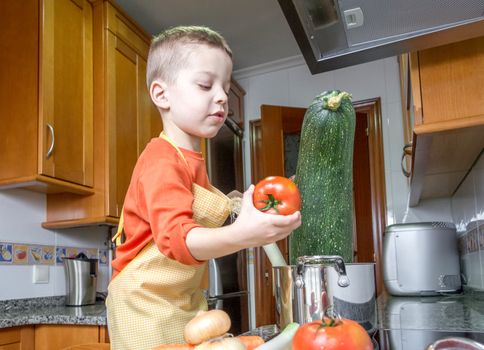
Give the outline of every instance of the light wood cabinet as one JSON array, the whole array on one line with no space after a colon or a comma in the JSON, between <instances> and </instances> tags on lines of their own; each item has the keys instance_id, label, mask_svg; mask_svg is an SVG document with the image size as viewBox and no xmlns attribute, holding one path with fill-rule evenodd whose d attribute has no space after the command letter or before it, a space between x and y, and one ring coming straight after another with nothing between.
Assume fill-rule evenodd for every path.
<instances>
[{"instance_id":1,"label":"light wood cabinet","mask_svg":"<svg viewBox=\"0 0 484 350\"><path fill-rule=\"evenodd\" d=\"M102 336L105 332L103 326L79 325L35 325L35 350L61 350L71 346L92 343L104 343L106 339Z\"/></svg>"},{"instance_id":2,"label":"light wood cabinet","mask_svg":"<svg viewBox=\"0 0 484 350\"><path fill-rule=\"evenodd\" d=\"M455 127L470 126L482 123L481 119L484 115L484 88L482 84L484 77L484 37L481 37L461 42L412 53L410 57L410 64L413 100L415 115L415 130L416 134L443 129L449 124Z\"/></svg>"},{"instance_id":3,"label":"light wood cabinet","mask_svg":"<svg viewBox=\"0 0 484 350\"><path fill-rule=\"evenodd\" d=\"M119 9L109 1L99 1L94 4L94 120L94 140L96 148L94 159L95 169L94 185L95 195L81 198L68 194L47 195L47 221L42 225L47 228L60 228L105 223L111 225L116 225L123 205L124 199L137 158L151 138L157 136L162 129L161 120L158 112L152 103L147 89L145 76L147 55L150 41L149 36L145 33Z\"/></svg>"},{"instance_id":4,"label":"light wood cabinet","mask_svg":"<svg viewBox=\"0 0 484 350\"><path fill-rule=\"evenodd\" d=\"M48 193L66 191L81 194L91 194L93 183L93 55L92 4L86 0L23 0L23 1L0 1L0 21L2 28L0 35L1 54L0 59L0 113L2 120L0 131L0 188L21 187Z\"/></svg>"},{"instance_id":5,"label":"light wood cabinet","mask_svg":"<svg viewBox=\"0 0 484 350\"><path fill-rule=\"evenodd\" d=\"M92 343L110 343L106 326L84 325L33 325L31 326L23 326L0 329L0 350L61 350L69 346Z\"/></svg>"},{"instance_id":6,"label":"light wood cabinet","mask_svg":"<svg viewBox=\"0 0 484 350\"><path fill-rule=\"evenodd\" d=\"M410 186L410 206L416 206L421 199L451 196L456 190L484 147L484 84L484 37L473 39L412 53L401 57L402 100L403 102L404 124L409 125L409 132L413 134L412 168ZM403 67L407 61L408 71Z\"/></svg>"},{"instance_id":7,"label":"light wood cabinet","mask_svg":"<svg viewBox=\"0 0 484 350\"><path fill-rule=\"evenodd\" d=\"M24 326L20 327L14 327L10 328L0 329L0 350L30 350L34 349L34 326Z\"/></svg>"},{"instance_id":8,"label":"light wood cabinet","mask_svg":"<svg viewBox=\"0 0 484 350\"><path fill-rule=\"evenodd\" d=\"M146 63L149 47L149 37L133 26L122 13L109 3L105 1L104 10L107 15L106 42L106 100L107 140L107 154L109 155L107 165L109 189L107 215L112 216L119 216L123 205L124 199L137 158L151 138L158 135L162 128L160 116L150 98L146 84Z\"/></svg>"}]
</instances>

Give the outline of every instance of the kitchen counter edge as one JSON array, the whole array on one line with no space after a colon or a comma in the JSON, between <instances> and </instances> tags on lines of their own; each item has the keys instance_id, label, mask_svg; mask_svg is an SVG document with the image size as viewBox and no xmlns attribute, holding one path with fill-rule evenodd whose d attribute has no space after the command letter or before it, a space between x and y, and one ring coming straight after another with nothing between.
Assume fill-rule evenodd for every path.
<instances>
[{"instance_id":1,"label":"kitchen counter edge","mask_svg":"<svg viewBox=\"0 0 484 350\"><path fill-rule=\"evenodd\" d=\"M55 296L53 297L48 297L21 299L7 300L0 301L0 329L28 325L44 324L71 325L81 325L106 326L106 309L104 301L97 301L95 305L77 306L65 306L65 297L61 296Z\"/></svg>"}]
</instances>

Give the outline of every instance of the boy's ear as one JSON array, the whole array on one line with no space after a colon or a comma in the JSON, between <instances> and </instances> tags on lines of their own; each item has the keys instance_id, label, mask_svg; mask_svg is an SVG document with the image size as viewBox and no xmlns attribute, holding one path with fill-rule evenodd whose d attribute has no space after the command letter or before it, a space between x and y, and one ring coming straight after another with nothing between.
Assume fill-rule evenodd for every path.
<instances>
[{"instance_id":1,"label":"boy's ear","mask_svg":"<svg viewBox=\"0 0 484 350\"><path fill-rule=\"evenodd\" d=\"M156 106L162 109L169 109L169 103L166 89L167 85L167 84L160 80L155 80L151 83L150 88L150 95L153 102Z\"/></svg>"}]
</instances>

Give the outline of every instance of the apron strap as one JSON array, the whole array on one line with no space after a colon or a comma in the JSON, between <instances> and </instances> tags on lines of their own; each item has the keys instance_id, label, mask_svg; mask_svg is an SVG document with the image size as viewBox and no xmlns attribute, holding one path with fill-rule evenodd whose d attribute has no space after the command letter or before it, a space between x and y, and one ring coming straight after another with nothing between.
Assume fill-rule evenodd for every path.
<instances>
[{"instance_id":1,"label":"apron strap","mask_svg":"<svg viewBox=\"0 0 484 350\"><path fill-rule=\"evenodd\" d=\"M119 246L122 242L121 243L124 226L124 205L123 205L121 213L117 230L116 234L112 237L112 242L115 242L115 246ZM181 151L171 139L162 131L159 136L159 137L163 139L173 146L176 150L187 166L188 166L188 163L183 154Z\"/></svg>"},{"instance_id":2,"label":"apron strap","mask_svg":"<svg viewBox=\"0 0 484 350\"><path fill-rule=\"evenodd\" d=\"M115 242L115 246L119 246L122 242L121 243L122 237L122 235L124 227L124 214L123 216L124 209L124 205L123 205L119 221L118 226L116 233L112 238L112 242Z\"/></svg>"},{"instance_id":3,"label":"apron strap","mask_svg":"<svg viewBox=\"0 0 484 350\"><path fill-rule=\"evenodd\" d=\"M159 136L159 137L163 139L173 146L176 150L177 152L183 160L188 167L188 163L183 154L176 144L162 131Z\"/></svg>"}]
</instances>

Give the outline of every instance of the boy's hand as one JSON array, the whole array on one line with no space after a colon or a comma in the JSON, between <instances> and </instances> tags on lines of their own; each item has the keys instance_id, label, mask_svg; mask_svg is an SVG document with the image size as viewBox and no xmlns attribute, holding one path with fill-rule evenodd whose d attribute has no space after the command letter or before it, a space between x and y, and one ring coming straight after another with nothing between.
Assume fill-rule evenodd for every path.
<instances>
[{"instance_id":1,"label":"boy's hand","mask_svg":"<svg viewBox=\"0 0 484 350\"><path fill-rule=\"evenodd\" d=\"M241 245L248 247L260 246L281 240L286 237L294 230L301 225L301 216L299 211L289 215L280 215L264 213L255 208L252 201L254 185L251 185L243 196L241 211L237 219L234 223L236 227L236 234L234 239L238 240Z\"/></svg>"}]
</instances>

